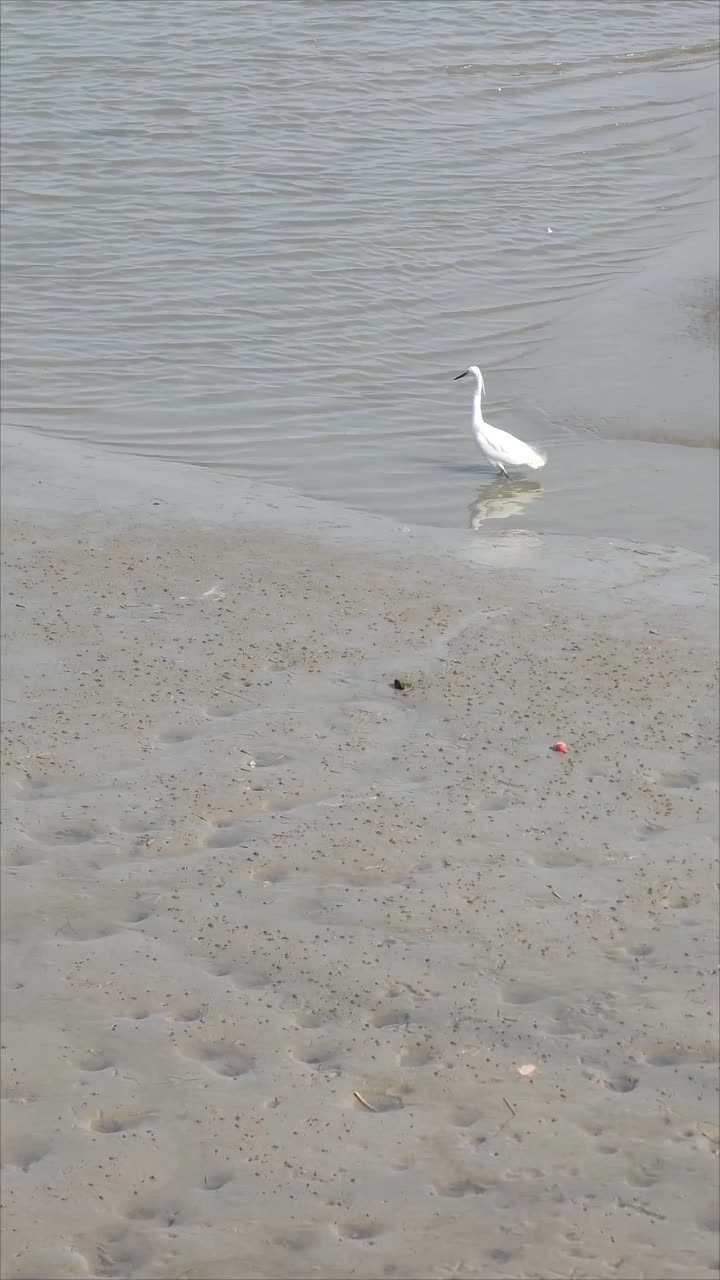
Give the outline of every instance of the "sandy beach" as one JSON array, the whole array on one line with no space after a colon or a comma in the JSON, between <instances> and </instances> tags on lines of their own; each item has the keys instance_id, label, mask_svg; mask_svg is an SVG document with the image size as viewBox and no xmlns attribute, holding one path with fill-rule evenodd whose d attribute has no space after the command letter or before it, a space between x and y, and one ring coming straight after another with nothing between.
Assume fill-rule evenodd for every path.
<instances>
[{"instance_id":1,"label":"sandy beach","mask_svg":"<svg viewBox=\"0 0 720 1280\"><path fill-rule=\"evenodd\" d=\"M716 588L711 561L692 550L605 538L567 538L509 528L495 535L411 528L200 469L124 457L8 428L4 467L3 1276L8 1280L72 1277L263 1280L279 1277L444 1277L705 1278L717 1277Z\"/></svg>"}]
</instances>

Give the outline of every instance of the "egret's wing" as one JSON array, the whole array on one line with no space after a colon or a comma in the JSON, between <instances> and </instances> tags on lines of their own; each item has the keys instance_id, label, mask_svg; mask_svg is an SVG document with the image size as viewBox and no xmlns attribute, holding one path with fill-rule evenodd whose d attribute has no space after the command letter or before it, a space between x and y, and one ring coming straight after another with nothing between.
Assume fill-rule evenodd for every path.
<instances>
[{"instance_id":1,"label":"egret's wing","mask_svg":"<svg viewBox=\"0 0 720 1280\"><path fill-rule=\"evenodd\" d=\"M484 428L484 433L493 450L503 464L514 466L528 466L533 469L537 469L545 465L546 458L542 453L509 433L485 423Z\"/></svg>"}]
</instances>

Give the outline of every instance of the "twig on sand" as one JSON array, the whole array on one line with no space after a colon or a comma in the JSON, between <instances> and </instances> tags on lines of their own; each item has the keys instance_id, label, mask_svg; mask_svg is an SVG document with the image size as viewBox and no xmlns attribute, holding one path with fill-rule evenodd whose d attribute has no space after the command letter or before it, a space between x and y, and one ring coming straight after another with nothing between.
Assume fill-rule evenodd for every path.
<instances>
[{"instance_id":1,"label":"twig on sand","mask_svg":"<svg viewBox=\"0 0 720 1280\"><path fill-rule=\"evenodd\" d=\"M497 1137L510 1123L510 1117L514 1118L516 1115L516 1108L509 1102L507 1098L503 1097L502 1100L510 1113L510 1116L500 1123L493 1132L491 1136L493 1138Z\"/></svg>"},{"instance_id":2,"label":"twig on sand","mask_svg":"<svg viewBox=\"0 0 720 1280\"><path fill-rule=\"evenodd\" d=\"M251 700L250 695L231 690L226 688L227 689L217 689L212 691L212 696L225 697L232 697L240 700L249 701Z\"/></svg>"},{"instance_id":3,"label":"twig on sand","mask_svg":"<svg viewBox=\"0 0 720 1280\"><path fill-rule=\"evenodd\" d=\"M358 1090L353 1091L353 1096L367 1109L372 1112L377 1112L377 1110Z\"/></svg>"}]
</instances>

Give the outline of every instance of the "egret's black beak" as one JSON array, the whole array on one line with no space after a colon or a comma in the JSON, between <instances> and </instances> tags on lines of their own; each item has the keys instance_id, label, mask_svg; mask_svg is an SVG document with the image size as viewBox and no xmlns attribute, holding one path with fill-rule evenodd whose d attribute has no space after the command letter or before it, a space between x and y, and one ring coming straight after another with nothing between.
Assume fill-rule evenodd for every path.
<instances>
[{"instance_id":1,"label":"egret's black beak","mask_svg":"<svg viewBox=\"0 0 720 1280\"><path fill-rule=\"evenodd\" d=\"M462 373L456 376L453 380L458 380L467 376L468 372L468 370L467 370Z\"/></svg>"}]
</instances>

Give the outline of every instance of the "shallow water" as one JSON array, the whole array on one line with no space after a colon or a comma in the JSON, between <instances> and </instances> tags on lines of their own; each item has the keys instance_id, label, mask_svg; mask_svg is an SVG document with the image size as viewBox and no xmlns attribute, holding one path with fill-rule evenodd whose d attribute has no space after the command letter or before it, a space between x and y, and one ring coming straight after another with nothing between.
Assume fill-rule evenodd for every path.
<instances>
[{"instance_id":1,"label":"shallow water","mask_svg":"<svg viewBox=\"0 0 720 1280\"><path fill-rule=\"evenodd\" d=\"M225 0L188 0L172 8L139 2L29 5L10 0L4 7L4 400L6 420L147 454L238 471L413 521L466 525L492 477L482 471L469 430L469 397L450 378L472 360L485 369L489 419L549 448L551 465L532 518L560 531L622 529L622 509L607 506L608 439L716 446L717 374L713 345L703 338L717 310L717 251L705 248L717 218L717 30L715 6L699 1L594 5L411 0L376 7L312 1L238 4ZM676 466L642 449L620 466L638 467L633 487L649 469L664 477L643 502L643 536L658 538ZM676 517L682 541L699 546L696 505L683 498ZM670 262L673 288L658 307L654 292ZM701 487L709 465L700 456L691 463ZM555 485L572 503L548 501Z\"/></svg>"}]
</instances>

